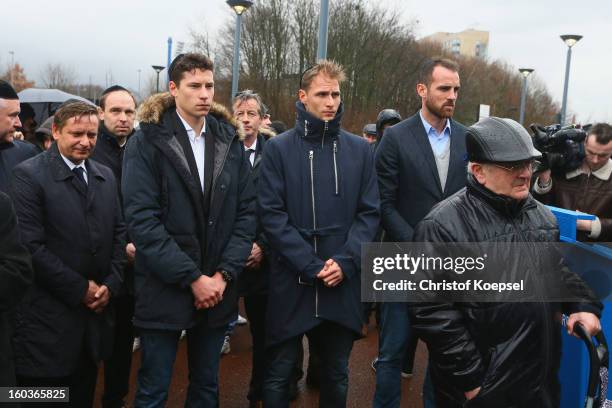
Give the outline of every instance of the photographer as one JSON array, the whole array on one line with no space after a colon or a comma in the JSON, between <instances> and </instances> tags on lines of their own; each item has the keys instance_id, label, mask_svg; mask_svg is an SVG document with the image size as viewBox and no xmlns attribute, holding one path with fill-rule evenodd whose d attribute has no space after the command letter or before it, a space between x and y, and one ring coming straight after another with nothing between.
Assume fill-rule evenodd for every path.
<instances>
[{"instance_id":1,"label":"photographer","mask_svg":"<svg viewBox=\"0 0 612 408\"><path fill-rule=\"evenodd\" d=\"M560 174L551 174L551 170L546 170L541 173L534 184L534 196L543 203L591 214L596 216L596 220L577 220L577 238L582 241L612 241L612 233L612 127L604 123L594 125L590 128L584 142L584 158L580 166L570 171Z\"/></svg>"}]
</instances>

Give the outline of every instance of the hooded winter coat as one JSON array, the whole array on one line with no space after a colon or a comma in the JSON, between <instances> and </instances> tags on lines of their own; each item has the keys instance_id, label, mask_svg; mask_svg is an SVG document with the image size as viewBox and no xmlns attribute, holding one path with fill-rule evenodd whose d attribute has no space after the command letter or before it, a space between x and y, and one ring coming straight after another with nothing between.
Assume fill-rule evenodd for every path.
<instances>
[{"instance_id":1,"label":"hooded winter coat","mask_svg":"<svg viewBox=\"0 0 612 408\"><path fill-rule=\"evenodd\" d=\"M270 280L267 325L267 345L273 345L306 332L324 321L333 321L359 334L363 312L360 301L360 278L361 244L373 240L379 223L379 198L371 148L365 140L340 128L343 108L341 104L335 119L328 121L319 120L305 110L304 104L297 102L297 122L294 128L269 140L264 151L258 182L258 213L270 247ZM337 287L327 287L316 276L324 266L324 262L331 258L338 263L344 273L344 279Z\"/></svg>"},{"instance_id":2,"label":"hooded winter coat","mask_svg":"<svg viewBox=\"0 0 612 408\"><path fill-rule=\"evenodd\" d=\"M436 391L437 405L443 407L557 407L559 403L559 390L557 375L560 359L560 313L590 312L599 316L603 306L590 296L590 291L577 276L564 269L560 272L565 282L572 282L571 288L580 292L581 303L438 303L412 304L410 309L412 326L427 344L430 354L430 370ZM522 202L495 194L478 183L470 174L467 187L437 205L415 228L415 242L558 242L559 232L555 218L547 208L530 196ZM464 392L482 387L476 398L465 403Z\"/></svg>"},{"instance_id":3,"label":"hooded winter coat","mask_svg":"<svg viewBox=\"0 0 612 408\"><path fill-rule=\"evenodd\" d=\"M250 252L255 233L254 204L254 190L249 178L250 165L244 155L241 137L229 111L215 103L206 118L207 167L205 173L207 187L203 191L197 175L190 170L189 159L180 143L188 136L177 115L174 99L169 93L152 96L139 110L140 128L129 140L124 159L122 188L125 214L129 234L137 249L135 261L135 327L154 329L181 330L201 323L213 327L221 327L237 317L237 279ZM196 310L190 284L203 274L210 276L221 269L226 271L234 278L226 287L222 301L211 309ZM213 160L208 156L212 150Z\"/></svg>"}]
</instances>

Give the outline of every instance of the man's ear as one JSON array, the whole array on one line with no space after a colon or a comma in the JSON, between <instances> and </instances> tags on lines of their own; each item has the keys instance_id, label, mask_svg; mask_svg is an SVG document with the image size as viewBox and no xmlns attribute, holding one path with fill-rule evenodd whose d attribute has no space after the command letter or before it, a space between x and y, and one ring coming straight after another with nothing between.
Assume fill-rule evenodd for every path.
<instances>
[{"instance_id":1,"label":"man's ear","mask_svg":"<svg viewBox=\"0 0 612 408\"><path fill-rule=\"evenodd\" d=\"M471 166L471 171L474 176L479 183L483 185L485 185L486 179L486 173L485 168L482 164L478 163L472 163Z\"/></svg>"},{"instance_id":2,"label":"man's ear","mask_svg":"<svg viewBox=\"0 0 612 408\"><path fill-rule=\"evenodd\" d=\"M178 85L173 81L169 81L168 86L170 94L174 97L178 96L177 95L178 89Z\"/></svg>"},{"instance_id":3,"label":"man's ear","mask_svg":"<svg viewBox=\"0 0 612 408\"><path fill-rule=\"evenodd\" d=\"M422 83L418 83L416 86L416 91L420 98L425 98L427 97L427 87L426 85Z\"/></svg>"},{"instance_id":4,"label":"man's ear","mask_svg":"<svg viewBox=\"0 0 612 408\"><path fill-rule=\"evenodd\" d=\"M299 100L303 103L307 100L307 95L305 90L301 89L298 92L298 96Z\"/></svg>"},{"instance_id":5,"label":"man's ear","mask_svg":"<svg viewBox=\"0 0 612 408\"><path fill-rule=\"evenodd\" d=\"M102 108L101 107L97 107L99 120L102 121L104 120L104 112Z\"/></svg>"},{"instance_id":6,"label":"man's ear","mask_svg":"<svg viewBox=\"0 0 612 408\"><path fill-rule=\"evenodd\" d=\"M58 128L56 124L54 123L52 123L52 136L54 140L57 140L59 137L59 133L60 133Z\"/></svg>"}]
</instances>

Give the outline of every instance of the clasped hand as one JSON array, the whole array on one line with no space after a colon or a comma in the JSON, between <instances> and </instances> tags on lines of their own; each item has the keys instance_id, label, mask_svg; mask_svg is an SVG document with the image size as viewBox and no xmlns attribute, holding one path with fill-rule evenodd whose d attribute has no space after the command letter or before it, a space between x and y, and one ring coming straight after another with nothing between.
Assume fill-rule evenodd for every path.
<instances>
[{"instance_id":1,"label":"clasped hand","mask_svg":"<svg viewBox=\"0 0 612 408\"><path fill-rule=\"evenodd\" d=\"M224 292L227 284L223 279L222 275L218 271L211 277L204 275L201 276L190 285L195 299L194 305L198 310L203 309L212 308L222 301Z\"/></svg>"},{"instance_id":2,"label":"clasped hand","mask_svg":"<svg viewBox=\"0 0 612 408\"><path fill-rule=\"evenodd\" d=\"M110 291L106 285L99 285L92 280L88 280L88 289L82 301L88 309L92 310L96 313L101 313L109 302L110 298Z\"/></svg>"}]
</instances>

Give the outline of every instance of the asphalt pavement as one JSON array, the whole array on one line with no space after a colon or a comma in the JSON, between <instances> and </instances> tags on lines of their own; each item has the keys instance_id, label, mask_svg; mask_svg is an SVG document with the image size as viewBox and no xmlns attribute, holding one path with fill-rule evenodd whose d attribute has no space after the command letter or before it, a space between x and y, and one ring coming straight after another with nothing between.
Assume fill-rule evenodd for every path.
<instances>
[{"instance_id":1,"label":"asphalt pavement","mask_svg":"<svg viewBox=\"0 0 612 408\"><path fill-rule=\"evenodd\" d=\"M251 365L251 340L248 326L237 326L231 340L231 352L221 358L219 378L220 378L220 408L248 408L247 396ZM370 364L377 354L378 342L378 333L372 318L367 337L355 342L350 361L349 390L347 407L371 407L375 386L375 375ZM427 359L425 345L419 342L414 368L414 376L410 379L402 379L402 396L401 407L410 408L422 408L421 391ZM183 407L188 383L188 374L186 354L186 341L182 340L178 351L167 407L173 408ZM299 384L300 392L297 400L292 403L291 407L318 407L318 391L306 385L304 377ZM135 389L137 371L140 364L140 352L135 351L127 407L132 407ZM96 395L96 408L101 408L100 393L103 382L102 368L101 367ZM305 347L306 354L304 372L306 372L307 356L308 347Z\"/></svg>"}]
</instances>

